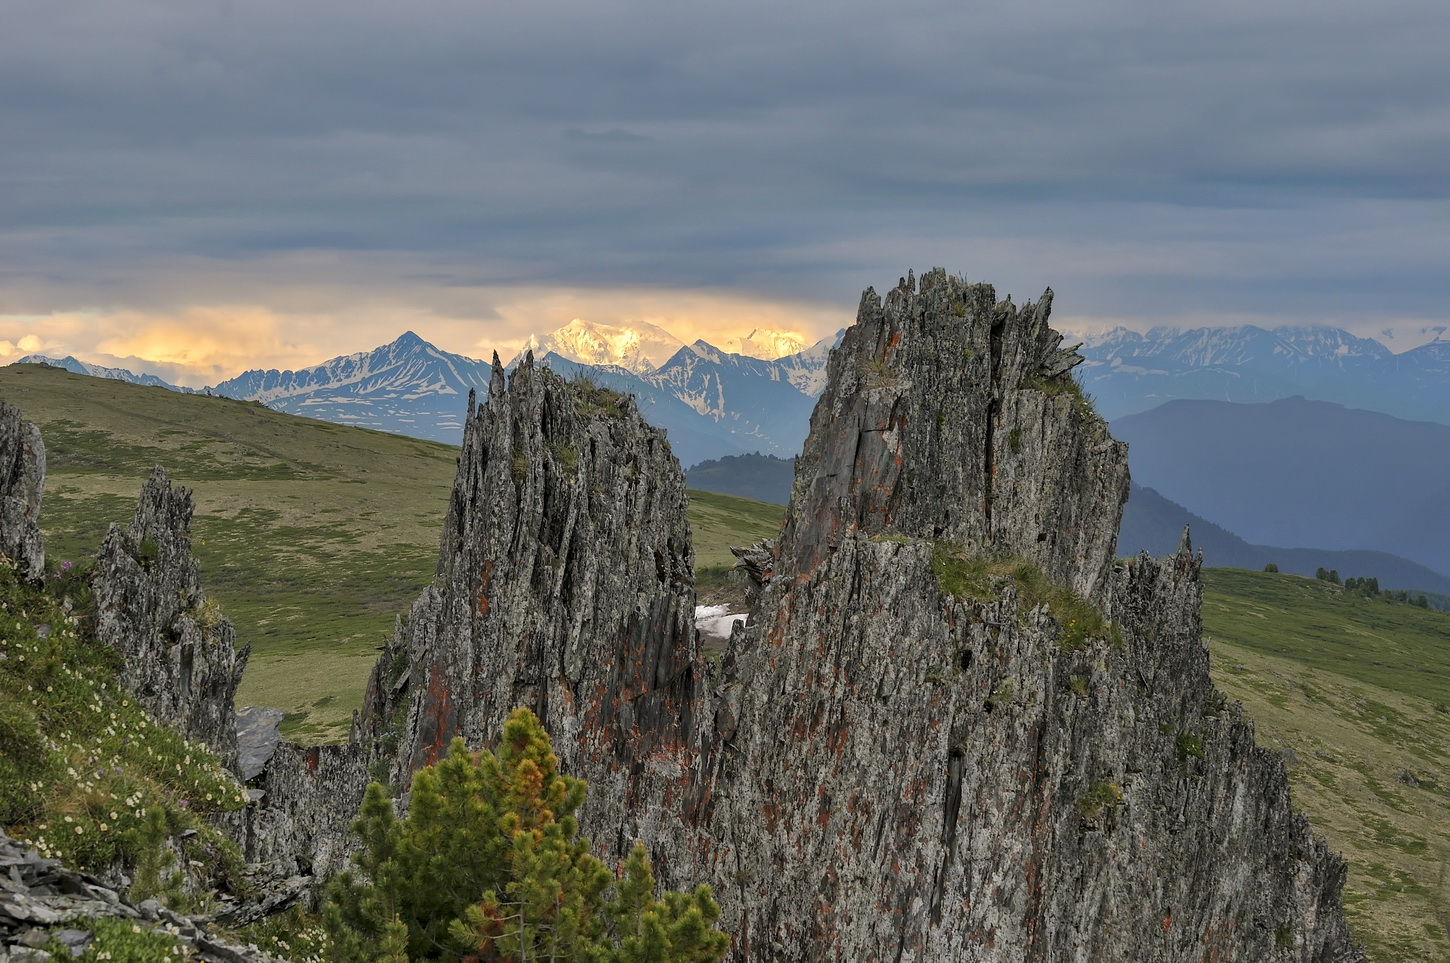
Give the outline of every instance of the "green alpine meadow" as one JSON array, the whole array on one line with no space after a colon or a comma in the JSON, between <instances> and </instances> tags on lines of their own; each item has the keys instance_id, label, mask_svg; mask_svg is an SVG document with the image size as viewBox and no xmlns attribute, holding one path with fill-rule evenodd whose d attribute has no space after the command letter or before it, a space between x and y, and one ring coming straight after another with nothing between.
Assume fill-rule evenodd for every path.
<instances>
[{"instance_id":1,"label":"green alpine meadow","mask_svg":"<svg viewBox=\"0 0 1450 963\"><path fill-rule=\"evenodd\" d=\"M203 582L252 652L236 704L280 707L285 737L305 744L342 741L380 647L433 574L458 448L280 414L259 405L83 377L34 364L0 367L0 398L19 407L42 431L48 460L41 523L56 576L83 569L111 523L127 524L141 484L156 463L195 494L196 510L191 535ZM1340 584L1282 574L1211 568L1204 572L1203 620L1215 683L1255 719L1259 743L1283 754L1296 803L1350 864L1344 895L1347 916L1373 961L1450 958L1450 615L1350 591ZM161 821L182 829L201 807L177 809L150 759L186 756L185 792L219 811L238 804L215 780L204 750L158 742L145 763L135 756L146 722L104 683L105 659L72 651L73 635L61 631L46 638L12 634L6 641L4 732L8 785L26 764L25 773L64 773L70 749L48 750L38 733L61 730L80 740L102 719L104 752L137 761L122 781L94 780L84 795L29 809L13 794L0 799L7 829L27 827L54 852L98 865L126 838L137 851ZM776 535L783 508L724 494L689 492L701 603L741 597L730 548ZM391 928L376 899L342 882L331 898L338 912L366 919L380 945L416 947L424 935ZM522 940L521 931L455 913L454 939ZM383 846L394 828L375 805L358 826ZM185 891L184 880L158 879L141 865L137 883L152 892ZM590 917L601 927L619 915L617 904L597 903ZM10 587L5 606L59 605L55 594L26 603ZM221 868L237 859L216 839L208 844ZM21 697L43 684L46 696Z\"/></svg>"}]
</instances>

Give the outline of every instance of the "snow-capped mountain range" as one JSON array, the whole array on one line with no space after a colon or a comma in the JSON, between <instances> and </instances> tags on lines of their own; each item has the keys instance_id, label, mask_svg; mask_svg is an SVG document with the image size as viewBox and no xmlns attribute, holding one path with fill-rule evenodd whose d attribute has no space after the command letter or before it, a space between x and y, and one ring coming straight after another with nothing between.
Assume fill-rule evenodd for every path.
<instances>
[{"instance_id":1,"label":"snow-capped mountain range","mask_svg":"<svg viewBox=\"0 0 1450 963\"><path fill-rule=\"evenodd\" d=\"M814 399L824 387L826 361L836 337L780 358L751 357L724 351L701 340L688 345L652 324L624 327L576 320L551 333L531 337L511 364L518 364L527 352L565 375L585 377L635 395L645 416L668 431L675 453L685 466L724 455L760 452L791 457L803 443ZM260 402L278 411L339 423L459 444L470 391L484 391L492 375L492 363L440 349L409 331L388 345L297 370L255 369L203 390L221 396ZM31 355L22 361L48 363L77 373L187 391L150 375L86 364L74 358L54 359ZM799 343L789 335L757 329L738 341L761 355Z\"/></svg>"},{"instance_id":2,"label":"snow-capped mountain range","mask_svg":"<svg viewBox=\"0 0 1450 963\"><path fill-rule=\"evenodd\" d=\"M1081 352L1087 360L1076 371L1081 382L1108 420L1151 409L1174 399L1207 399L1243 402L1264 402L1297 395L1390 414L1407 419L1450 423L1450 341L1437 340L1397 354L1378 341L1326 326L1264 328L1240 326L1183 330L1156 328L1142 334L1121 328L1086 337Z\"/></svg>"},{"instance_id":3,"label":"snow-capped mountain range","mask_svg":"<svg viewBox=\"0 0 1450 963\"><path fill-rule=\"evenodd\" d=\"M1397 355L1377 341L1328 327L1267 329L1244 327L1178 331L1159 328L1144 334L1118 329L1085 339L1077 376L1122 437L1133 439L1133 476L1257 545L1284 543L1389 551L1443 569L1444 559L1421 544L1437 545L1435 514L1425 501L1396 496L1420 522L1372 537L1338 539L1319 521L1317 540L1302 532L1283 533L1256 516L1242 516L1161 474L1189 462L1164 441L1134 436L1132 414L1153 409L1161 416L1172 400L1260 402L1300 396L1417 421L1450 423L1450 341L1435 341ZM799 453L814 403L824 386L827 358L840 335L776 359L728 351L703 341L673 343L662 329L635 331L577 321L550 334L529 339L536 363L635 395L644 417L666 430L682 467L755 452L789 458ZM445 351L409 331L388 345L293 371L253 370L204 390L323 420L453 443L460 442L469 392L487 388L493 363ZM78 373L171 388L159 378L78 361L30 356L22 361L50 363ZM790 342L754 333L726 343L767 354ZM1285 470L1265 486L1272 490L1310 491L1313 485ZM1205 426L1166 430L1196 445L1208 437ZM1216 459L1227 465L1258 460L1260 456L1224 449ZM1340 439L1347 428L1283 430ZM1208 490L1234 489L1249 506L1253 487L1223 483ZM1378 471L1389 459L1376 454L1354 471ZM1401 472L1439 477L1439 467ZM1285 437L1276 446L1287 451L1300 439ZM1310 475L1341 474L1320 465ZM1421 578L1402 587L1431 587ZM1344 419L1365 414L1339 408ZM1280 505L1269 518L1290 514Z\"/></svg>"},{"instance_id":4,"label":"snow-capped mountain range","mask_svg":"<svg viewBox=\"0 0 1450 963\"><path fill-rule=\"evenodd\" d=\"M1438 340L1396 355L1379 342L1331 327L1155 329L1143 334L1120 328L1085 338L1078 378L1109 420L1150 409L1175 398L1260 402L1298 395L1417 420L1450 423L1450 341ZM784 356L769 356L801 343L788 332L758 330L726 342L735 352L699 340L689 345L655 325L617 326L579 320L525 342L538 362L636 394L646 417L667 430L683 466L727 455L757 452L788 457L795 455L805 435L814 401L824 387L827 357L840 334ZM205 390L320 419L456 443L460 440L468 392L487 386L491 363L443 351L410 331L386 346L295 371L253 370ZM31 356L23 361L44 361L80 373L172 388L156 377L88 364L69 357L57 360Z\"/></svg>"},{"instance_id":5,"label":"snow-capped mountain range","mask_svg":"<svg viewBox=\"0 0 1450 963\"><path fill-rule=\"evenodd\" d=\"M603 324L577 319L546 335L532 335L526 340L519 354L530 350L539 358L551 353L587 365L620 367L637 374L655 370L675 355L685 344L669 332L652 324L640 322L627 326Z\"/></svg>"},{"instance_id":6,"label":"snow-capped mountain range","mask_svg":"<svg viewBox=\"0 0 1450 963\"><path fill-rule=\"evenodd\" d=\"M763 360L773 360L798 353L808 348L808 342L797 334L773 330L756 328L743 338L731 338L726 341L724 347L725 352Z\"/></svg>"},{"instance_id":7,"label":"snow-capped mountain range","mask_svg":"<svg viewBox=\"0 0 1450 963\"><path fill-rule=\"evenodd\" d=\"M63 369L77 374L155 387L159 387L183 393L198 393L196 389L172 385L151 374L138 374L122 368L102 366L81 361L69 355L63 358L53 358L40 355L28 355L19 359L14 363L40 363Z\"/></svg>"},{"instance_id":8,"label":"snow-capped mountain range","mask_svg":"<svg viewBox=\"0 0 1450 963\"><path fill-rule=\"evenodd\" d=\"M335 358L314 367L291 371L253 369L209 389L212 393L237 399L259 401L274 409L326 421L457 443L461 438L469 391L487 390L490 364L441 350L409 330L393 342L371 351Z\"/></svg>"}]
</instances>

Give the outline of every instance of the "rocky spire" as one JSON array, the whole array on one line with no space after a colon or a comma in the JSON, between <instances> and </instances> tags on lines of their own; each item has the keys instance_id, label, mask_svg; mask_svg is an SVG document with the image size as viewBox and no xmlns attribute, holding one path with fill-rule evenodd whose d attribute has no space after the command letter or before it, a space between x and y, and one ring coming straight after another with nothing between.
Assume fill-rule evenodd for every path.
<instances>
[{"instance_id":1,"label":"rocky spire","mask_svg":"<svg viewBox=\"0 0 1450 963\"><path fill-rule=\"evenodd\" d=\"M143 487L133 521L126 530L112 524L98 554L93 584L97 638L122 653L120 680L156 718L211 746L228 766L234 766L237 747L233 699L250 650L235 651L235 629L201 588L197 561L192 557L188 532L194 508L190 491L172 484L158 465Z\"/></svg>"},{"instance_id":2,"label":"rocky spire","mask_svg":"<svg viewBox=\"0 0 1450 963\"><path fill-rule=\"evenodd\" d=\"M24 421L20 410L0 401L0 553L11 559L24 577L35 581L44 575L43 538L38 526L45 470L45 451L39 431L34 424Z\"/></svg>"},{"instance_id":3,"label":"rocky spire","mask_svg":"<svg viewBox=\"0 0 1450 963\"><path fill-rule=\"evenodd\" d=\"M643 422L632 398L583 381L567 382L528 357L509 377L496 367L487 398L467 422L459 469L446 519L436 577L379 663L370 686L364 729L372 738L397 742L396 772L400 780L436 758L455 735L479 746L495 739L508 712L521 704L532 708L549 729L562 762L578 775L602 779L622 763L680 747L693 729L695 678L702 670L693 622L693 560L683 476L663 433Z\"/></svg>"},{"instance_id":4,"label":"rocky spire","mask_svg":"<svg viewBox=\"0 0 1450 963\"><path fill-rule=\"evenodd\" d=\"M749 628L731 638L712 697L688 798L708 800L676 821L662 817L653 843L672 886L694 878L712 881L741 960L1359 960L1338 905L1344 867L1292 810L1281 763L1253 745L1251 724L1213 688L1201 634L1199 560L1186 550L1168 559L1113 562L1113 535L1126 489L1125 452L1065 380L1073 359L1046 324L1047 304L1015 308L982 285L967 286L934 270L917 287L907 278L883 302L868 290L857 323L830 362L831 383L816 410L773 578L766 579Z\"/></svg>"},{"instance_id":5,"label":"rocky spire","mask_svg":"<svg viewBox=\"0 0 1450 963\"><path fill-rule=\"evenodd\" d=\"M919 280L908 275L882 299L869 288L862 297L858 317L830 358L828 385L814 411L809 439L797 464L795 490L782 544L785 566L808 572L849 532L892 533L954 543L977 553L1030 559L1083 594L1096 594L1111 562L1128 483L1126 446L1112 439L1069 373L1081 359L1048 324L1053 292L1020 307L998 300L991 284L971 284L935 268Z\"/></svg>"},{"instance_id":6,"label":"rocky spire","mask_svg":"<svg viewBox=\"0 0 1450 963\"><path fill-rule=\"evenodd\" d=\"M415 603L376 663L349 745L302 748L283 742L251 785L265 791L245 830L248 859L268 864L275 874L327 874L345 866L348 830L368 780L385 772L400 787L458 736L476 748L493 742L512 708L529 705L546 725L562 765L594 786L580 815L605 854L622 858L638 835L623 830L662 806L662 789L638 776L663 765L677 776L699 731L694 719L704 670L693 622L693 562L683 475L662 433L642 420L632 398L585 382L569 382L534 364L531 354L509 375L495 354L487 399L470 398L459 468L445 521L435 579Z\"/></svg>"},{"instance_id":7,"label":"rocky spire","mask_svg":"<svg viewBox=\"0 0 1450 963\"><path fill-rule=\"evenodd\" d=\"M471 414L433 585L421 597L375 669L353 746L295 757L270 793L317 791L354 806L361 753L388 758L399 781L458 734L476 745L491 740L509 709L528 704L545 720L564 768L591 783L580 824L604 856L644 839L665 886L712 883L739 961L1243 960L1359 961L1338 903L1344 868L1292 809L1281 762L1253 744L1251 724L1213 688L1201 632L1199 560L1186 546L1168 559L1113 560L1113 536L1126 492L1125 453L1068 380L1075 356L1047 325L1048 299L1020 308L935 270L879 298L868 290L856 325L833 357L779 548L770 561L752 554L761 584L756 607L713 668L701 663L691 625L690 551L682 476L660 433L641 422L630 400L523 363L507 381L497 365L487 400ZM343 819L307 825L319 853Z\"/></svg>"}]
</instances>

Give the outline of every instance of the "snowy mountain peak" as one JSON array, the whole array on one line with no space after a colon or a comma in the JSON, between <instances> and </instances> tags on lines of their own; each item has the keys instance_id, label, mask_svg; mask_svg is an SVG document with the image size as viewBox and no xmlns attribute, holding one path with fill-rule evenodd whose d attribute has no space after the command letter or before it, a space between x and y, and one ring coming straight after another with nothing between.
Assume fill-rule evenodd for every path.
<instances>
[{"instance_id":1,"label":"snowy mountain peak","mask_svg":"<svg viewBox=\"0 0 1450 963\"><path fill-rule=\"evenodd\" d=\"M717 363L722 362L727 352L701 339L688 346L688 350L700 358Z\"/></svg>"},{"instance_id":2,"label":"snowy mountain peak","mask_svg":"<svg viewBox=\"0 0 1450 963\"><path fill-rule=\"evenodd\" d=\"M725 342L724 351L763 360L775 360L801 352L808 344L804 337L795 332L761 328L755 328L744 338L730 338Z\"/></svg>"},{"instance_id":3,"label":"snowy mountain peak","mask_svg":"<svg viewBox=\"0 0 1450 963\"><path fill-rule=\"evenodd\" d=\"M435 347L413 331L408 330L395 339L387 348L401 350L431 349Z\"/></svg>"},{"instance_id":4,"label":"snowy mountain peak","mask_svg":"<svg viewBox=\"0 0 1450 963\"><path fill-rule=\"evenodd\" d=\"M1065 326L1060 330L1068 341L1082 342L1083 347L1090 349L1102 348L1109 349L1127 342L1144 342L1144 336L1123 326L1116 326L1110 329L1102 330L1081 329Z\"/></svg>"},{"instance_id":5,"label":"snowy mountain peak","mask_svg":"<svg viewBox=\"0 0 1450 963\"><path fill-rule=\"evenodd\" d=\"M337 357L309 368L285 371L253 369L214 387L214 393L228 397L259 401L275 409L336 422L442 440L454 440L461 428L468 392L486 389L491 371L487 363L441 350L411 331L372 351Z\"/></svg>"},{"instance_id":6,"label":"snowy mountain peak","mask_svg":"<svg viewBox=\"0 0 1450 963\"><path fill-rule=\"evenodd\" d=\"M104 366L81 361L70 355L60 359L39 355L28 355L19 359L16 363L44 364L63 369L71 373L155 387L159 387L183 393L196 393L195 389L175 386L151 374L137 374L127 369Z\"/></svg>"},{"instance_id":7,"label":"snowy mountain peak","mask_svg":"<svg viewBox=\"0 0 1450 963\"><path fill-rule=\"evenodd\" d=\"M1341 329L1325 326L1278 327L1270 330L1251 325L1181 329L1158 325L1142 335L1121 327L1084 339L1084 353L1090 367L1106 363L1142 365L1150 360L1149 368L1166 370L1177 365L1189 368L1234 367L1264 363L1338 367L1350 362L1387 360L1392 355L1380 342L1357 337Z\"/></svg>"},{"instance_id":8,"label":"snowy mountain peak","mask_svg":"<svg viewBox=\"0 0 1450 963\"><path fill-rule=\"evenodd\" d=\"M576 362L592 365L613 365L637 373L649 372L661 366L685 346L682 341L663 329L644 322L635 322L628 325L613 325L577 319L545 336L530 335L519 354L532 350L537 358L552 353Z\"/></svg>"}]
</instances>

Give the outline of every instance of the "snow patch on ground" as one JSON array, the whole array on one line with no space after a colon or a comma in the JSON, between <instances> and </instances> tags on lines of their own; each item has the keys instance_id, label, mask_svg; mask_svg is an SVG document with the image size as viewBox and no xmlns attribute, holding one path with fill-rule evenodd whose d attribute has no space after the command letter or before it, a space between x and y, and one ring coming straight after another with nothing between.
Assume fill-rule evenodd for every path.
<instances>
[{"instance_id":1,"label":"snow patch on ground","mask_svg":"<svg viewBox=\"0 0 1450 963\"><path fill-rule=\"evenodd\" d=\"M695 625L703 640L722 642L728 639L735 622L747 620L747 613L732 613L729 605L719 605L715 606L695 606Z\"/></svg>"}]
</instances>

